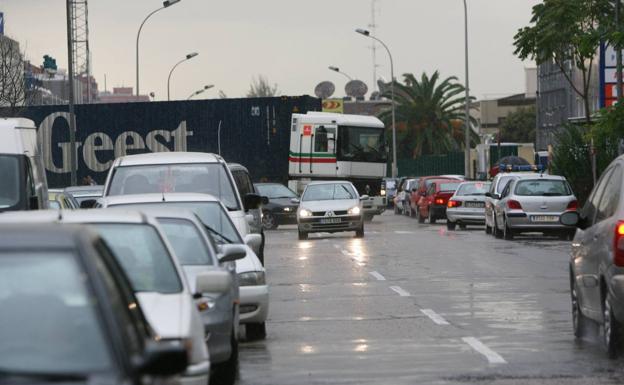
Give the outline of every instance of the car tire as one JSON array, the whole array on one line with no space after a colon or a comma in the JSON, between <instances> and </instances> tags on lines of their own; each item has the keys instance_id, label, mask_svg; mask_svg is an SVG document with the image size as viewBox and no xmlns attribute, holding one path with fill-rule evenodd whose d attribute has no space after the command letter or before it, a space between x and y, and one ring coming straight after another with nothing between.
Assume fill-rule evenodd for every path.
<instances>
[{"instance_id":1,"label":"car tire","mask_svg":"<svg viewBox=\"0 0 624 385\"><path fill-rule=\"evenodd\" d=\"M364 238L364 226L362 225L360 229L356 230L356 236L354 237L359 238Z\"/></svg>"},{"instance_id":2,"label":"car tire","mask_svg":"<svg viewBox=\"0 0 624 385\"><path fill-rule=\"evenodd\" d=\"M298 234L298 239L301 240L307 240L308 238L308 234L307 232L299 231Z\"/></svg>"},{"instance_id":3,"label":"car tire","mask_svg":"<svg viewBox=\"0 0 624 385\"><path fill-rule=\"evenodd\" d=\"M619 346L621 339L621 326L615 317L611 305L611 300L609 295L606 295L603 304L603 343L609 358L614 359L618 357L619 350L620 346Z\"/></svg>"},{"instance_id":4,"label":"car tire","mask_svg":"<svg viewBox=\"0 0 624 385\"><path fill-rule=\"evenodd\" d=\"M494 220L493 235L496 237L494 238L501 239L503 236L503 231L498 228L498 225L496 219Z\"/></svg>"},{"instance_id":5,"label":"car tire","mask_svg":"<svg viewBox=\"0 0 624 385\"><path fill-rule=\"evenodd\" d=\"M581 309L578 297L578 290L577 286L575 282L571 282L571 301L572 311L573 331L575 338L581 339L584 335L587 327L589 323L589 319L584 316Z\"/></svg>"},{"instance_id":6,"label":"car tire","mask_svg":"<svg viewBox=\"0 0 624 385\"><path fill-rule=\"evenodd\" d=\"M278 225L276 217L269 211L264 211L263 214L262 225L265 230L274 230L278 228Z\"/></svg>"},{"instance_id":7,"label":"car tire","mask_svg":"<svg viewBox=\"0 0 624 385\"><path fill-rule=\"evenodd\" d=\"M238 344L238 340L232 331L231 342L231 353L230 357L227 361L220 363L214 365L214 369L211 374L211 379L209 383L227 385L233 385L236 381L236 377L239 363Z\"/></svg>"},{"instance_id":8,"label":"car tire","mask_svg":"<svg viewBox=\"0 0 624 385\"><path fill-rule=\"evenodd\" d=\"M423 217L420 211L420 209L418 209L417 212L418 223L423 224L425 221L424 215Z\"/></svg>"},{"instance_id":9,"label":"car tire","mask_svg":"<svg viewBox=\"0 0 624 385\"><path fill-rule=\"evenodd\" d=\"M433 215L433 213L430 209L429 211L429 217L428 215L429 224L434 224L436 223L436 219Z\"/></svg>"},{"instance_id":10,"label":"car tire","mask_svg":"<svg viewBox=\"0 0 624 385\"><path fill-rule=\"evenodd\" d=\"M266 322L260 323L250 323L246 324L246 336L247 340L261 340L266 338Z\"/></svg>"},{"instance_id":11,"label":"car tire","mask_svg":"<svg viewBox=\"0 0 624 385\"><path fill-rule=\"evenodd\" d=\"M503 238L506 240L513 240L514 238L514 233L512 229L510 229L508 225L506 220L505 219L503 230Z\"/></svg>"},{"instance_id":12,"label":"car tire","mask_svg":"<svg viewBox=\"0 0 624 385\"><path fill-rule=\"evenodd\" d=\"M456 222L447 221L447 229L451 231L456 229L456 224L457 226Z\"/></svg>"}]
</instances>

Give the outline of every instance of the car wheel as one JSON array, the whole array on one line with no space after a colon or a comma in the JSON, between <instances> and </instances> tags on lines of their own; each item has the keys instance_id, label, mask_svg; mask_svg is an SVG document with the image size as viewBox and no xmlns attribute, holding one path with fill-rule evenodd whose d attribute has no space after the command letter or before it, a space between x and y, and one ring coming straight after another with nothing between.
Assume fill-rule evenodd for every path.
<instances>
[{"instance_id":1,"label":"car wheel","mask_svg":"<svg viewBox=\"0 0 624 385\"><path fill-rule=\"evenodd\" d=\"M364 238L364 226L362 225L360 229L356 230L356 238Z\"/></svg>"},{"instance_id":2,"label":"car wheel","mask_svg":"<svg viewBox=\"0 0 624 385\"><path fill-rule=\"evenodd\" d=\"M578 297L578 292L576 282L571 283L571 301L572 311L573 331L576 338L582 338L587 327L589 321L582 313Z\"/></svg>"},{"instance_id":3,"label":"car wheel","mask_svg":"<svg viewBox=\"0 0 624 385\"><path fill-rule=\"evenodd\" d=\"M231 353L230 357L227 361L220 363L214 365L214 369L212 373L210 382L215 384L232 385L235 383L239 360L238 347L238 342L233 332L232 331L231 342Z\"/></svg>"},{"instance_id":4,"label":"car wheel","mask_svg":"<svg viewBox=\"0 0 624 385\"><path fill-rule=\"evenodd\" d=\"M604 330L603 337L603 342L609 358L613 359L617 358L618 354L621 330L621 326L615 317L611 305L610 296L607 295L603 304L603 326Z\"/></svg>"},{"instance_id":5,"label":"car wheel","mask_svg":"<svg viewBox=\"0 0 624 385\"><path fill-rule=\"evenodd\" d=\"M503 230L503 238L506 240L513 240L514 238L514 233L512 229L510 229L508 224L506 220L505 219Z\"/></svg>"},{"instance_id":6,"label":"car wheel","mask_svg":"<svg viewBox=\"0 0 624 385\"><path fill-rule=\"evenodd\" d=\"M422 224L425 222L425 218L421 213L419 208L417 211L418 222Z\"/></svg>"},{"instance_id":7,"label":"car wheel","mask_svg":"<svg viewBox=\"0 0 624 385\"><path fill-rule=\"evenodd\" d=\"M456 224L455 222L447 221L447 229L452 231L456 229Z\"/></svg>"},{"instance_id":8,"label":"car wheel","mask_svg":"<svg viewBox=\"0 0 624 385\"><path fill-rule=\"evenodd\" d=\"M494 221L493 233L495 237L495 238L500 239L503 237L503 233L502 230L499 229L498 226L496 219Z\"/></svg>"},{"instance_id":9,"label":"car wheel","mask_svg":"<svg viewBox=\"0 0 624 385\"><path fill-rule=\"evenodd\" d=\"M246 324L246 336L248 340L260 340L266 338L266 326L265 321L261 323L252 323Z\"/></svg>"},{"instance_id":10,"label":"car wheel","mask_svg":"<svg viewBox=\"0 0 624 385\"><path fill-rule=\"evenodd\" d=\"M433 213L430 209L428 219L430 224L434 224L436 223L436 219L433 215Z\"/></svg>"},{"instance_id":11,"label":"car wheel","mask_svg":"<svg viewBox=\"0 0 624 385\"><path fill-rule=\"evenodd\" d=\"M263 214L262 224L264 229L269 230L273 230L278 228L277 220L274 215L270 212L266 210Z\"/></svg>"},{"instance_id":12,"label":"car wheel","mask_svg":"<svg viewBox=\"0 0 624 385\"><path fill-rule=\"evenodd\" d=\"M299 231L298 234L298 239L301 240L307 240L308 238L308 234L307 232Z\"/></svg>"}]
</instances>

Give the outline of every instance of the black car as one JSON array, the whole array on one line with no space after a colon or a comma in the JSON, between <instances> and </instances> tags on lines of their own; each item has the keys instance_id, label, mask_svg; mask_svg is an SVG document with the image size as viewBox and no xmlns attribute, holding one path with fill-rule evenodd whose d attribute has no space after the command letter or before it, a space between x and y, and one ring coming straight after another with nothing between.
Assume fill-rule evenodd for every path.
<instances>
[{"instance_id":1,"label":"black car","mask_svg":"<svg viewBox=\"0 0 624 385\"><path fill-rule=\"evenodd\" d=\"M101 198L103 194L104 186L99 186L72 186L64 188L64 193L70 196L75 199L81 208L90 208L94 206L95 202L98 198Z\"/></svg>"},{"instance_id":2,"label":"black car","mask_svg":"<svg viewBox=\"0 0 624 385\"><path fill-rule=\"evenodd\" d=\"M167 342L158 341L145 319L126 277L105 243L88 228L62 225L13 225L0 225L0 341L0 382L7 384L63 383L135 384L168 383L170 376L184 372L188 364L185 347Z\"/></svg>"},{"instance_id":3,"label":"black car","mask_svg":"<svg viewBox=\"0 0 624 385\"><path fill-rule=\"evenodd\" d=\"M296 215L298 206L298 203L293 203L292 200L298 198L298 195L287 187L278 183L256 183L254 186L260 195L268 198L268 203L263 205L263 217L262 222L265 229L275 229L280 225L297 224L297 219Z\"/></svg>"}]
</instances>

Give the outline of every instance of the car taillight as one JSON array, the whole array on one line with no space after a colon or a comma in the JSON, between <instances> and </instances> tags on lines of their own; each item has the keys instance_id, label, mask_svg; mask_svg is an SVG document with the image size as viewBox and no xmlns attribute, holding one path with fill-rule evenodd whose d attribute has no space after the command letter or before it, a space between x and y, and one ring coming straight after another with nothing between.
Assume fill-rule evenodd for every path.
<instances>
[{"instance_id":1,"label":"car taillight","mask_svg":"<svg viewBox=\"0 0 624 385\"><path fill-rule=\"evenodd\" d=\"M435 202L436 205L446 205L446 199L440 197L436 197L434 202Z\"/></svg>"},{"instance_id":2,"label":"car taillight","mask_svg":"<svg viewBox=\"0 0 624 385\"><path fill-rule=\"evenodd\" d=\"M518 210L522 210L522 206L521 205L518 201L514 200L511 200L507 201L507 206L509 209Z\"/></svg>"},{"instance_id":3,"label":"car taillight","mask_svg":"<svg viewBox=\"0 0 624 385\"><path fill-rule=\"evenodd\" d=\"M620 267L624 267L624 221L619 221L616 226L614 242L614 264Z\"/></svg>"},{"instance_id":4,"label":"car taillight","mask_svg":"<svg viewBox=\"0 0 624 385\"><path fill-rule=\"evenodd\" d=\"M574 211L578 209L578 201L576 200L574 200L570 202L567 207L566 210Z\"/></svg>"},{"instance_id":5,"label":"car taillight","mask_svg":"<svg viewBox=\"0 0 624 385\"><path fill-rule=\"evenodd\" d=\"M447 205L449 209L450 208L454 208L459 207L463 204L462 203L461 201L449 200Z\"/></svg>"}]
</instances>

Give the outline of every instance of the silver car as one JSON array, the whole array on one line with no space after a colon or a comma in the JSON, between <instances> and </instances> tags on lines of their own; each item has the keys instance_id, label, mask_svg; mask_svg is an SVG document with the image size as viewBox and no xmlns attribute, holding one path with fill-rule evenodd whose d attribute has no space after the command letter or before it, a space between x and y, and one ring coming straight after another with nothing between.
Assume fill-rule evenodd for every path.
<instances>
[{"instance_id":1,"label":"silver car","mask_svg":"<svg viewBox=\"0 0 624 385\"><path fill-rule=\"evenodd\" d=\"M308 183L302 195L297 213L299 240L307 239L309 233L320 232L336 232L355 231L357 239L364 237L364 223L362 213L361 201L369 198L365 195L360 196L354 186L349 181L320 181Z\"/></svg>"},{"instance_id":2,"label":"silver car","mask_svg":"<svg viewBox=\"0 0 624 385\"><path fill-rule=\"evenodd\" d=\"M494 210L496 226L494 230L496 237L511 240L517 234L524 232L542 232L546 234L560 235L563 239L573 236L575 229L560 223L560 215L567 211L577 211L578 202L565 178L560 176L540 175L530 177L517 178L508 183L501 195L499 201Z\"/></svg>"},{"instance_id":3,"label":"silver car","mask_svg":"<svg viewBox=\"0 0 624 385\"><path fill-rule=\"evenodd\" d=\"M458 224L463 230L468 225L481 225L485 224L485 194L490 188L490 182L465 182L460 184L453 196L449 199L446 212L447 218L447 226L448 230L454 230Z\"/></svg>"}]
</instances>

